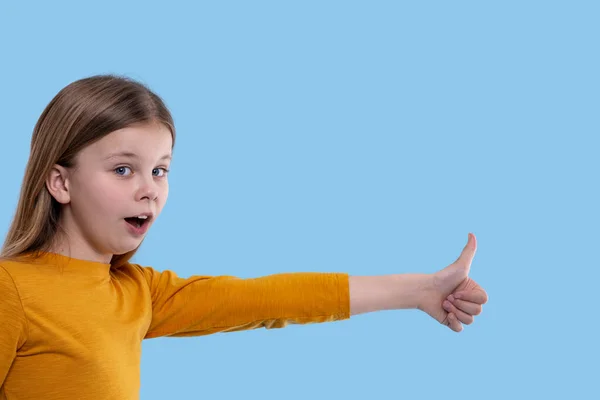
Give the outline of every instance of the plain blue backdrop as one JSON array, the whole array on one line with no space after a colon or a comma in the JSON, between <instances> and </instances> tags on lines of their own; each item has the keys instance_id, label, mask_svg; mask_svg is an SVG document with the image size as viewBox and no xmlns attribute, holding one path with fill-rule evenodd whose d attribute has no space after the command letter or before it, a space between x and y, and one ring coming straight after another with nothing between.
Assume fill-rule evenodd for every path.
<instances>
[{"instance_id":1,"label":"plain blue backdrop","mask_svg":"<svg viewBox=\"0 0 600 400\"><path fill-rule=\"evenodd\" d=\"M475 323L457 334L419 311L388 311L359 315L345 321L183 338L159 338L143 342L141 399L232 399L244 397L268 399L401 399L600 398L593 380L599 369L596 324L598 320L598 135L600 131L599 3L594 1L412 2L302 1L138 2L10 1L0 4L0 97L2 176L0 203L0 235L3 239L16 207L33 128L46 104L66 85L83 77L103 73L123 74L146 83L162 97L174 115L178 133L169 201L134 260L161 270L172 269L182 276L204 274L254 277L280 272L309 271L375 275L409 272L434 272L456 260L472 231L479 241L470 275L488 291L489 301Z\"/></svg>"}]
</instances>

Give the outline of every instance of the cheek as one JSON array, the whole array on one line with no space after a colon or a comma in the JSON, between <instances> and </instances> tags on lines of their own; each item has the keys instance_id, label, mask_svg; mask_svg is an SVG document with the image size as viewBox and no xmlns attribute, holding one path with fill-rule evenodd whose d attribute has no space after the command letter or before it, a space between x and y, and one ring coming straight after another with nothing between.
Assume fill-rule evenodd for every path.
<instances>
[{"instance_id":1,"label":"cheek","mask_svg":"<svg viewBox=\"0 0 600 400\"><path fill-rule=\"evenodd\" d=\"M96 219L108 214L112 214L119 209L120 205L124 203L125 194L123 189L118 187L114 182L102 177L98 177L90 180L77 188L77 196L75 196L73 204L74 208L80 209Z\"/></svg>"},{"instance_id":2,"label":"cheek","mask_svg":"<svg viewBox=\"0 0 600 400\"><path fill-rule=\"evenodd\" d=\"M113 187L101 191L99 194L99 199L101 199L103 203L109 206L125 202L124 201L126 196L125 190L123 188Z\"/></svg>"}]
</instances>

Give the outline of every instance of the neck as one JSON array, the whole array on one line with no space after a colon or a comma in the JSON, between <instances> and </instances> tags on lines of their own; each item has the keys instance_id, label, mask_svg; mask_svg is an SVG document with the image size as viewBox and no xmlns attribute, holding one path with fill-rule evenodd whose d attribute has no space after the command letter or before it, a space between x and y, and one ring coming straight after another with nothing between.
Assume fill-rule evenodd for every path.
<instances>
[{"instance_id":1,"label":"neck","mask_svg":"<svg viewBox=\"0 0 600 400\"><path fill-rule=\"evenodd\" d=\"M77 239L70 241L68 235L61 235L57 234L53 243L48 250L50 252L77 259L102 263L108 264L112 261L113 254L106 254L99 252L92 248L89 244ZM78 235L72 235L78 238Z\"/></svg>"}]
</instances>

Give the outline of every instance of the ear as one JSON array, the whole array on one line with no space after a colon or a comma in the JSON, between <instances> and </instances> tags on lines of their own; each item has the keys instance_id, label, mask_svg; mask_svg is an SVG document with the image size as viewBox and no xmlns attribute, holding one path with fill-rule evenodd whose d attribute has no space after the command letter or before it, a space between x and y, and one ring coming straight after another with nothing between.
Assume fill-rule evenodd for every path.
<instances>
[{"instance_id":1,"label":"ear","mask_svg":"<svg viewBox=\"0 0 600 400\"><path fill-rule=\"evenodd\" d=\"M69 180L68 171L65 167L55 164L51 170L46 180L46 186L51 195L56 199L56 201L62 204L68 204L70 201L70 195L69 188L70 184Z\"/></svg>"}]
</instances>

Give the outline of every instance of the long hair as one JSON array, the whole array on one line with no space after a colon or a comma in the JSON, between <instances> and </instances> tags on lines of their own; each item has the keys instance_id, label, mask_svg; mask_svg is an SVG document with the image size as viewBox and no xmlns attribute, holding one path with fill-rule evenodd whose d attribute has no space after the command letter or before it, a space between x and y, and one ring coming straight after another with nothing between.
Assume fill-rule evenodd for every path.
<instances>
[{"instance_id":1,"label":"long hair","mask_svg":"<svg viewBox=\"0 0 600 400\"><path fill-rule=\"evenodd\" d=\"M144 84L124 76L109 74L92 76L73 82L65 87L51 100L42 113L36 124L33 132L29 159L27 164L16 211L1 252L0 258L13 259L26 255L37 257L40 252L48 251L57 232L62 230L59 225L61 206L50 194L45 184L48 176L55 164L67 167L73 166L76 155L87 146L115 131L137 123L145 123L156 122L161 123L170 130L175 144L175 128L173 119L163 100ZM116 268L126 263L136 253L137 249L121 255L112 255L111 266Z\"/></svg>"}]
</instances>

